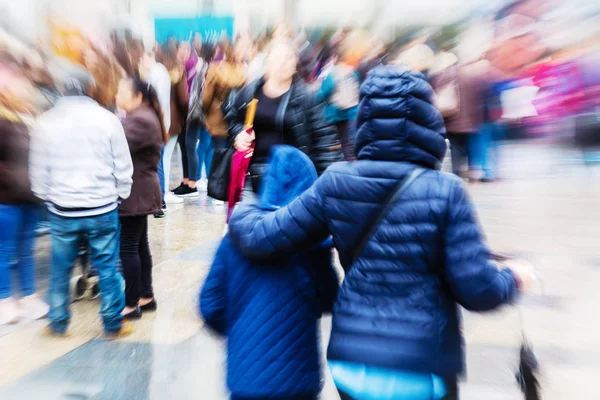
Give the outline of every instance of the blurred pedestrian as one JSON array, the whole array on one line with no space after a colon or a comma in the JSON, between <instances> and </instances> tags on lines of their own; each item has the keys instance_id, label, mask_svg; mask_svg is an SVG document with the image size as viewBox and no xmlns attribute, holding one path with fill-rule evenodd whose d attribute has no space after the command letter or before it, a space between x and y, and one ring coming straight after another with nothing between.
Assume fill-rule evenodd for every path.
<instances>
[{"instance_id":1,"label":"blurred pedestrian","mask_svg":"<svg viewBox=\"0 0 600 400\"><path fill-rule=\"evenodd\" d=\"M172 40L168 40L163 47L163 57L162 62L169 72L171 80L170 111L170 124L169 131L170 139L165 148L161 159L165 188L169 188L171 163L172 156L176 146L179 135L183 133L188 113L189 96L184 66L177 57L177 44ZM188 166L187 157L187 152L182 152L182 159L183 175L188 176L187 170ZM182 182L178 188L183 186L183 180Z\"/></svg>"},{"instance_id":2,"label":"blurred pedestrian","mask_svg":"<svg viewBox=\"0 0 600 400\"><path fill-rule=\"evenodd\" d=\"M122 277L117 270L119 255L119 234L120 228L117 209L119 200L128 198L131 190L133 167L125 135L121 124L117 117L93 100L94 84L92 77L83 71L68 78L65 84L65 96L59 100L55 107L40 116L32 138L30 161L30 176L33 193L47 203L50 212L51 248L52 256L49 295L50 309L48 334L64 335L72 318L69 309L69 283L79 248L79 240L82 234L87 237L90 250L90 262L98 272L99 285L102 302L100 313L103 319L105 335L110 339L128 335L132 329L130 325L123 325L121 312L125 306Z\"/></svg>"},{"instance_id":3,"label":"blurred pedestrian","mask_svg":"<svg viewBox=\"0 0 600 400\"><path fill-rule=\"evenodd\" d=\"M198 56L201 56L202 52L203 43L203 39L202 34L201 34L197 32L194 36L192 43L192 47Z\"/></svg>"},{"instance_id":4,"label":"blurred pedestrian","mask_svg":"<svg viewBox=\"0 0 600 400\"><path fill-rule=\"evenodd\" d=\"M210 172L210 164L212 152L212 142L211 137L206 128L206 115L202 107L202 98L205 87L207 72L212 58L212 54L208 53L209 47L201 47L202 53L198 55L197 71L194 78L191 83L188 115L186 125L186 149L187 153L189 178L187 184L191 188L196 188L197 182L202 181L201 188L206 191L207 181L206 179ZM206 178L202 179L202 172L204 166Z\"/></svg>"},{"instance_id":5,"label":"blurred pedestrian","mask_svg":"<svg viewBox=\"0 0 600 400\"><path fill-rule=\"evenodd\" d=\"M126 75L113 55L104 55L99 49L89 47L85 52L84 57L84 64L89 73L91 74L97 84L95 92L95 100L102 106L111 111L115 111L115 96L117 92L119 81Z\"/></svg>"},{"instance_id":6,"label":"blurred pedestrian","mask_svg":"<svg viewBox=\"0 0 600 400\"><path fill-rule=\"evenodd\" d=\"M125 307L121 313L125 318L134 319L141 318L143 311L155 311L157 306L152 289L152 259L148 238L148 215L156 214L161 208L161 192L158 177L158 166L162 145L168 142L169 136L164 126L163 116L158 97L152 85L139 79L127 79L121 81L116 99L117 105L127 113L123 125L134 167L133 182L130 196L119 205L119 219L121 226L120 252L125 280Z\"/></svg>"},{"instance_id":7,"label":"blurred pedestrian","mask_svg":"<svg viewBox=\"0 0 600 400\"><path fill-rule=\"evenodd\" d=\"M117 61L127 76L134 76L136 72L134 65L131 58L131 54L129 50L125 39L115 30L113 30L110 35L111 42L112 48L113 53Z\"/></svg>"},{"instance_id":8,"label":"blurred pedestrian","mask_svg":"<svg viewBox=\"0 0 600 400\"><path fill-rule=\"evenodd\" d=\"M157 95L163 117L164 128L169 132L171 123L171 80L169 72L165 66L157 61L156 54L153 52L143 53L139 68L141 80L150 83ZM162 197L162 210L156 213L156 217L163 217L168 204L182 203L184 201L171 193L168 186L168 179L165 180L163 159L166 150L169 145L175 146L176 140L170 137L168 143L161 148L161 157L158 167L158 174L161 187Z\"/></svg>"},{"instance_id":9,"label":"blurred pedestrian","mask_svg":"<svg viewBox=\"0 0 600 400\"><path fill-rule=\"evenodd\" d=\"M27 85L24 77L10 79L11 85L3 89L3 94L0 98L0 224L2 228L0 232L0 325L16 323L22 318L39 319L47 315L49 307L36 293L35 280L35 254L36 228L42 216L42 208L39 201L31 191L28 173L29 147L30 142L29 127L19 115L23 111L27 112L26 98L20 97L18 102L7 101L16 97L6 94L19 85ZM11 274L13 267L17 271L19 278L19 285L11 283ZM17 291L20 297L17 301L14 297ZM32 103L36 100L32 97L28 99ZM28 92L33 95L33 91Z\"/></svg>"},{"instance_id":10,"label":"blurred pedestrian","mask_svg":"<svg viewBox=\"0 0 600 400\"><path fill-rule=\"evenodd\" d=\"M356 117L358 102L360 82L360 76L353 66L348 64L345 58L345 54L342 46L339 46L334 50L335 54L332 61L332 65L316 93L317 99L327 102L325 109L325 117L328 122L336 126L343 151L345 160L350 161L355 160L353 139L351 136L351 130Z\"/></svg>"},{"instance_id":11,"label":"blurred pedestrian","mask_svg":"<svg viewBox=\"0 0 600 400\"><path fill-rule=\"evenodd\" d=\"M257 39L254 44L251 58L248 61L248 69L247 82L249 83L254 81L263 77L265 72L265 60L266 56L265 52L268 44L268 41L266 37L262 36Z\"/></svg>"},{"instance_id":12,"label":"blurred pedestrian","mask_svg":"<svg viewBox=\"0 0 600 400\"><path fill-rule=\"evenodd\" d=\"M480 143L480 132L484 124L485 110L484 106L487 84L485 79L488 69L486 61L479 61L463 63L459 59L457 64L449 66L432 78L432 83L438 93L442 87L455 88L456 106L454 112L445 115L445 123L450 146L453 173L459 176L466 177L464 171L466 166L470 170L468 178L475 178L474 173L482 168L482 162L485 152Z\"/></svg>"},{"instance_id":13,"label":"blurred pedestrian","mask_svg":"<svg viewBox=\"0 0 600 400\"><path fill-rule=\"evenodd\" d=\"M338 281L333 266L330 245L324 243L297 255L268 264L254 262L244 257L236 248L227 234L222 241L200 296L200 312L210 329L227 338L227 383L232 399L279 399L316 400L322 386L319 344L319 320L322 314L331 312L338 289ZM310 159L300 151L290 146L273 146L259 202L261 210L275 210L291 202L312 185L317 178L316 170Z\"/></svg>"},{"instance_id":14,"label":"blurred pedestrian","mask_svg":"<svg viewBox=\"0 0 600 400\"><path fill-rule=\"evenodd\" d=\"M268 260L310 249L332 234L346 275L334 308L328 359L334 381L343 399L458 399L457 377L464 372L465 364L459 305L474 311L492 310L513 300L519 288L526 288L532 273L520 263L513 262L509 269L499 270L493 262L478 224L474 208L461 181L438 170L446 150L443 119L432 103L433 91L422 75L398 66L382 66L372 70L361 89L357 139L358 162L336 164L326 171L316 183L293 202L272 212L263 210L255 204L240 204L232 216L229 226L231 240L246 257L257 260Z\"/></svg>"},{"instance_id":15,"label":"blurred pedestrian","mask_svg":"<svg viewBox=\"0 0 600 400\"><path fill-rule=\"evenodd\" d=\"M201 128L198 124L190 118L190 110L200 111L200 95L199 91L203 88L199 84L204 82L203 76L206 74L207 66L196 53L195 49L187 42L180 42L178 49L178 61L184 65L189 97L188 112L184 129L183 134L179 136L178 140L182 154L182 158L187 164L184 168L184 175L182 185L173 192L176 196L187 197L199 195L196 187L198 164L198 154L197 152L198 140L201 134Z\"/></svg>"},{"instance_id":16,"label":"blurred pedestrian","mask_svg":"<svg viewBox=\"0 0 600 400\"><path fill-rule=\"evenodd\" d=\"M232 48L227 42L221 42L220 46L223 50L224 57L223 61L213 61L208 68L201 104L202 110L205 116L205 130L201 135L201 147L205 149L204 162L209 173L214 149L227 147L228 127L224 117L224 109L227 108L228 99L232 93L243 87L246 82L246 68L243 61L247 43L238 39Z\"/></svg>"},{"instance_id":17,"label":"blurred pedestrian","mask_svg":"<svg viewBox=\"0 0 600 400\"><path fill-rule=\"evenodd\" d=\"M272 43L267 53L266 64L266 72L264 77L247 85L238 94L227 116L230 134L234 140L234 145L237 150L248 151L254 141L254 149L249 169L250 177L246 180L248 188L258 193L261 179L266 167L266 159L272 147L279 144L292 145L311 157L320 174L332 163L343 160L340 143L334 126L326 122L323 115L323 105L308 92L305 83L300 79L295 77L297 62L296 48L291 41L277 41ZM245 107L253 98L258 99L253 131L249 133L244 129Z\"/></svg>"}]
</instances>

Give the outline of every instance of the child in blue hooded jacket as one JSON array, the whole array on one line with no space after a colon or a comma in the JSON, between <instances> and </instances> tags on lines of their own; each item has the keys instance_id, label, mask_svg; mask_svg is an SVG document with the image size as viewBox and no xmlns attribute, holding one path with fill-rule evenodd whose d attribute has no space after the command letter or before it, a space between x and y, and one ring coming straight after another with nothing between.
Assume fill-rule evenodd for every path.
<instances>
[{"instance_id":1,"label":"child in blue hooded jacket","mask_svg":"<svg viewBox=\"0 0 600 400\"><path fill-rule=\"evenodd\" d=\"M200 312L208 326L228 339L227 362L227 384L233 400L260 400L264 399L291 400L315 400L322 388L319 345L319 322L322 312L331 312L338 289L338 280L333 267L331 245L325 244L311 250L269 263L259 263L248 260L234 247L227 234L221 244L200 295ZM263 182L259 199L262 209L275 210L288 204L312 185L318 179L315 167L307 156L293 147L280 145L273 148L268 170Z\"/></svg>"}]
</instances>

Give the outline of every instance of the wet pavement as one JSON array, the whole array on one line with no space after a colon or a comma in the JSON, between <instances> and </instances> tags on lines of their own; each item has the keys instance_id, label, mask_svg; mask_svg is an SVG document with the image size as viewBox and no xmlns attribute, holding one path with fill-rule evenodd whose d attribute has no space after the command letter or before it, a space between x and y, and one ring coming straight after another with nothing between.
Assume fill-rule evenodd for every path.
<instances>
[{"instance_id":1,"label":"wet pavement","mask_svg":"<svg viewBox=\"0 0 600 400\"><path fill-rule=\"evenodd\" d=\"M501 151L503 180L490 184L469 184L491 247L498 252L521 255L536 263L541 283L515 307L508 307L487 315L464 313L468 358L468 377L462 388L462 400L521 400L514 378L522 325L538 356L543 369L544 400L593 399L598 397L596 378L600 372L600 317L596 309L600 301L600 255L597 248L600 232L600 166L583 167L578 152L535 141L525 145L506 145ZM117 342L102 341L98 336L101 332L97 301L83 300L73 304L73 322L66 339L54 339L41 336L45 321L23 322L14 327L0 328L0 400L38 399L49 400L78 399L127 400L160 399L225 399L223 342L204 329L197 315L197 295L223 231L225 207L216 205L202 195L181 205L170 205L166 219L150 221L151 246L154 260L154 279L159 311L136 322L133 336ZM49 237L40 237L37 250L39 283L42 294L47 289ZM322 399L337 399L331 381L327 379ZM326 317L322 322L325 345L331 321Z\"/></svg>"}]
</instances>

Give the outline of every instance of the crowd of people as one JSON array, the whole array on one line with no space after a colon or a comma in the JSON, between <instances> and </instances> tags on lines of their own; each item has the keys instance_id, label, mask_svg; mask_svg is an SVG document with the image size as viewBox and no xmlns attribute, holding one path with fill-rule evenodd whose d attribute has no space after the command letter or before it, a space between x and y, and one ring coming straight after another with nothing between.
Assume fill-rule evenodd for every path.
<instances>
[{"instance_id":1,"label":"crowd of people","mask_svg":"<svg viewBox=\"0 0 600 400\"><path fill-rule=\"evenodd\" d=\"M52 75L43 51L14 58L14 51L1 52L1 73L12 81L0 95L0 223L4 228L0 234L0 324L16 323L20 318L49 318L48 335L64 336L70 323L70 279L83 242L98 282L105 336L114 340L132 333L132 321L158 309L152 282L152 252L148 241L149 217L163 218L170 205L198 195L207 185L215 150L232 148L249 159L242 202L237 206L200 295L200 312L210 328L228 339L227 383L234 399L316 399L322 387L317 323L323 312L334 314L327 360L342 399L458 399L457 378L465 371L459 306L483 312L511 302L532 280L529 265L510 259L499 269L485 243L473 207L460 180L439 170L450 141L454 173L463 177L463 157L484 159L469 152L486 119L481 100L492 69L481 57L458 65L456 57L442 51L425 61L420 45L385 47L374 36L357 29L340 30L317 44L281 23L268 38L239 34L232 42L203 43L199 34L190 42L171 39L149 50L130 34L112 35L107 52L81 41L78 48L62 55L62 76ZM48 305L36 293L34 281L35 227L46 213L50 224L51 268ZM183 170L179 187L171 189L171 161L179 143ZM335 246L345 273L342 286L331 256ZM20 275L19 300L10 276L14 266ZM250 126L247 119L248 104L258 101Z\"/></svg>"}]
</instances>

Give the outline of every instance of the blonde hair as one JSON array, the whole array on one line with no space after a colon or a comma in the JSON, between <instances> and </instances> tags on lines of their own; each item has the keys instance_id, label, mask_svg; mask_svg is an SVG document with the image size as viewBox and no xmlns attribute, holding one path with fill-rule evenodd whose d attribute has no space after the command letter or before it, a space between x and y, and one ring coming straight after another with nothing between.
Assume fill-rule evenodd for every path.
<instances>
[{"instance_id":1,"label":"blonde hair","mask_svg":"<svg viewBox=\"0 0 600 400\"><path fill-rule=\"evenodd\" d=\"M276 40L271 40L267 45L265 49L265 53L267 57L271 54L274 49L278 47L285 47L289 48L296 58L298 58L298 49L296 45L293 41L286 39L274 39Z\"/></svg>"},{"instance_id":2,"label":"blonde hair","mask_svg":"<svg viewBox=\"0 0 600 400\"><path fill-rule=\"evenodd\" d=\"M414 46L399 54L399 55L393 63L407 66L407 67L416 71L422 72L426 70L430 70L435 64L435 57L433 51L426 44L419 44Z\"/></svg>"}]
</instances>

